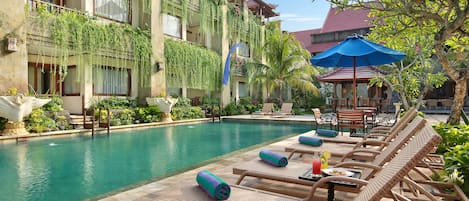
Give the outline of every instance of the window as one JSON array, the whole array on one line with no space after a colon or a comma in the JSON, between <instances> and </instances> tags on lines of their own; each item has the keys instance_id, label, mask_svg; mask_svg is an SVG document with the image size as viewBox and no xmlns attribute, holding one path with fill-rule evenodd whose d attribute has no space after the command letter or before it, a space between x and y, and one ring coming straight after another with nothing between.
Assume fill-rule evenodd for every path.
<instances>
[{"instance_id":1,"label":"window","mask_svg":"<svg viewBox=\"0 0 469 201\"><path fill-rule=\"evenodd\" d=\"M239 82L238 91L239 89L239 97L244 97L249 96L248 91L248 85L244 82Z\"/></svg>"},{"instance_id":2,"label":"window","mask_svg":"<svg viewBox=\"0 0 469 201\"><path fill-rule=\"evenodd\" d=\"M96 95L109 95L126 96L130 96L131 82L131 73L130 69L119 68L103 66L94 66L93 71L93 93Z\"/></svg>"},{"instance_id":3,"label":"window","mask_svg":"<svg viewBox=\"0 0 469 201\"><path fill-rule=\"evenodd\" d=\"M79 96L80 94L80 84L77 72L77 70L76 66L70 66L69 68L68 66L67 74L65 77L65 78L62 83L62 94L66 96Z\"/></svg>"},{"instance_id":4,"label":"window","mask_svg":"<svg viewBox=\"0 0 469 201\"><path fill-rule=\"evenodd\" d=\"M58 72L54 73L56 69L57 70L55 66L48 64L44 64L28 63L28 83L31 89L35 91L32 93L43 94L52 94L57 93L60 86L59 83L59 76Z\"/></svg>"},{"instance_id":5,"label":"window","mask_svg":"<svg viewBox=\"0 0 469 201\"><path fill-rule=\"evenodd\" d=\"M94 8L95 15L99 16L113 20L126 23L130 22L130 1L128 0L95 0L94 2L95 10Z\"/></svg>"},{"instance_id":6,"label":"window","mask_svg":"<svg viewBox=\"0 0 469 201\"><path fill-rule=\"evenodd\" d=\"M244 43L241 43L238 49L238 56L245 57L250 57L250 50L248 44L247 44L243 42Z\"/></svg>"},{"instance_id":7,"label":"window","mask_svg":"<svg viewBox=\"0 0 469 201\"><path fill-rule=\"evenodd\" d=\"M173 16L165 14L163 14L163 30L164 34L175 37L180 38L182 38L181 32L182 26L181 28L181 23L180 18Z\"/></svg>"}]
</instances>

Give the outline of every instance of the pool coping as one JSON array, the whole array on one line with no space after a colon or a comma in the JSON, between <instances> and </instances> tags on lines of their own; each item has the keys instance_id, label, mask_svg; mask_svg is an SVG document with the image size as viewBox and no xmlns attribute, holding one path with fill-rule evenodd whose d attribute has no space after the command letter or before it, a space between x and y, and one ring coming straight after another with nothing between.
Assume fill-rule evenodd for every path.
<instances>
[{"instance_id":1,"label":"pool coping","mask_svg":"<svg viewBox=\"0 0 469 201\"><path fill-rule=\"evenodd\" d=\"M81 129L76 129L53 131L49 132L37 133L32 133L23 135L5 136L0 136L0 144L4 144L17 143L25 141L33 140L46 139L58 137L63 137L86 136L91 136L91 129L79 128ZM201 118L199 119L181 120L170 122L157 122L147 123L135 124L116 126L111 126L109 131L115 131L119 130L121 131L137 129L143 129L147 128L168 126L175 125L180 125L198 123L209 122L213 119L209 118ZM95 128L95 133L100 135L105 134L106 128Z\"/></svg>"}]
</instances>

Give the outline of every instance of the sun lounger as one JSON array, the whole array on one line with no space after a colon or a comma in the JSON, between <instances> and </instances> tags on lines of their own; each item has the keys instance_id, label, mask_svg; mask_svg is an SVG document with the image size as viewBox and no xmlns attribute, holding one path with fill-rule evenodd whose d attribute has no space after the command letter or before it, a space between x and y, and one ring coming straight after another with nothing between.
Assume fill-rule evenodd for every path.
<instances>
[{"instance_id":1,"label":"sun lounger","mask_svg":"<svg viewBox=\"0 0 469 201\"><path fill-rule=\"evenodd\" d=\"M271 115L273 110L273 103L264 103L263 106L262 110L260 111L253 112L252 115Z\"/></svg>"},{"instance_id":2,"label":"sun lounger","mask_svg":"<svg viewBox=\"0 0 469 201\"><path fill-rule=\"evenodd\" d=\"M390 141L396 138L396 136L403 135L408 135L407 139L425 124L425 120L420 117L416 117L409 125L399 124L397 129L394 129L392 133L382 140L365 139L360 142L356 144L349 144L325 142L319 147L313 147L301 144L295 144L285 148L285 152L290 152L288 159L292 158L294 154L314 154L318 152L327 151L331 152L331 155L337 157L349 157L349 152L359 149L359 151L361 147L366 145L375 146L374 150L370 150L368 154L362 154L354 155L355 159L366 160L374 156L371 152L377 153L383 149L384 147L388 145ZM401 133L401 129L404 129Z\"/></svg>"},{"instance_id":3,"label":"sun lounger","mask_svg":"<svg viewBox=\"0 0 469 201\"><path fill-rule=\"evenodd\" d=\"M282 103L282 105L280 111L276 112L274 112L272 117L285 117L289 115L293 115L292 110L293 103Z\"/></svg>"},{"instance_id":4,"label":"sun lounger","mask_svg":"<svg viewBox=\"0 0 469 201\"><path fill-rule=\"evenodd\" d=\"M408 142L407 146L403 147L401 151L392 159L386 164L385 168L378 167L368 164L368 166L380 170L371 180L372 176L362 174L362 178L369 178L369 182L365 180L345 177L333 176L323 178L316 182L300 179L297 177L310 167L311 165L297 162L292 162L286 167L280 168L271 166L257 160L249 161L233 168L233 173L241 175L237 183L241 183L244 178L248 176L295 184L306 185L312 187L308 200L313 200L315 190L318 188L329 188L329 182L336 181L345 180L349 182L355 182L359 185L356 188L336 186L334 190L342 190L352 192L359 192L358 196L353 200L378 200L385 196L394 197L399 195L391 190L411 169L417 165L418 161L420 161L440 142L441 138L430 126L425 126L413 139ZM360 191L360 186L367 185ZM388 155L388 158L393 157Z\"/></svg>"}]
</instances>

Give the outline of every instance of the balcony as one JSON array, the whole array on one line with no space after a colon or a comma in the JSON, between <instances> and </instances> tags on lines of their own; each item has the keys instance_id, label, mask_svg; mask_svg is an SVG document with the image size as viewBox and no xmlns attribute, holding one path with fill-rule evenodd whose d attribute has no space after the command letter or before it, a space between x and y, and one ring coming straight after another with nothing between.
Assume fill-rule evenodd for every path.
<instances>
[{"instance_id":1,"label":"balcony","mask_svg":"<svg viewBox=\"0 0 469 201\"><path fill-rule=\"evenodd\" d=\"M83 12L73 9L65 7L55 4L47 2L36 0L28 0L27 2L29 6L29 11L32 12L36 12L43 7L44 8L48 11L53 14L59 14L65 12L71 12L76 13L80 15L88 15L84 12Z\"/></svg>"}]
</instances>

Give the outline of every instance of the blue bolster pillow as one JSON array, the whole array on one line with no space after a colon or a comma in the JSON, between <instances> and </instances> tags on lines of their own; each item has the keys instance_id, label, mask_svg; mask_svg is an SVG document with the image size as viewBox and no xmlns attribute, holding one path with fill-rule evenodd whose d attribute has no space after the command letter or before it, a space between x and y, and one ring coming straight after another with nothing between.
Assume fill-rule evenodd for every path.
<instances>
[{"instance_id":1,"label":"blue bolster pillow","mask_svg":"<svg viewBox=\"0 0 469 201\"><path fill-rule=\"evenodd\" d=\"M200 171L197 175L196 180L200 187L212 198L216 200L225 200L229 198L231 190L229 185L220 178L215 175L207 170L202 170L204 171Z\"/></svg>"},{"instance_id":2,"label":"blue bolster pillow","mask_svg":"<svg viewBox=\"0 0 469 201\"><path fill-rule=\"evenodd\" d=\"M306 144L308 145L315 146L317 147L322 145L323 141L322 139L313 137L304 136L300 136L299 138L299 142L302 144Z\"/></svg>"},{"instance_id":3,"label":"blue bolster pillow","mask_svg":"<svg viewBox=\"0 0 469 201\"><path fill-rule=\"evenodd\" d=\"M334 130L318 129L317 128L316 133L318 136L329 137L336 137L338 132Z\"/></svg>"},{"instance_id":4,"label":"blue bolster pillow","mask_svg":"<svg viewBox=\"0 0 469 201\"><path fill-rule=\"evenodd\" d=\"M287 158L283 156L268 150L261 150L259 153L259 157L265 162L274 166L281 167L285 167L288 163L288 162Z\"/></svg>"}]
</instances>

